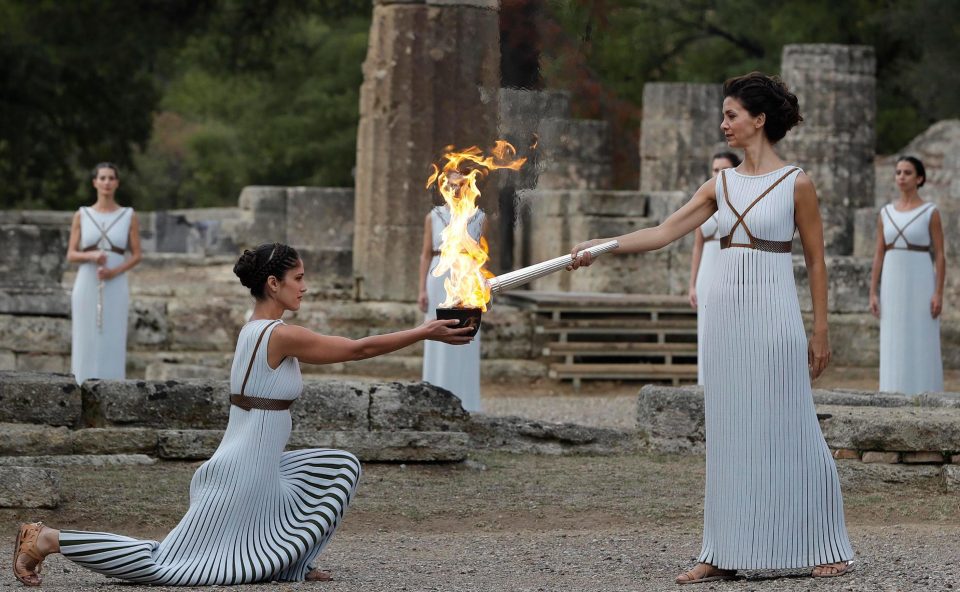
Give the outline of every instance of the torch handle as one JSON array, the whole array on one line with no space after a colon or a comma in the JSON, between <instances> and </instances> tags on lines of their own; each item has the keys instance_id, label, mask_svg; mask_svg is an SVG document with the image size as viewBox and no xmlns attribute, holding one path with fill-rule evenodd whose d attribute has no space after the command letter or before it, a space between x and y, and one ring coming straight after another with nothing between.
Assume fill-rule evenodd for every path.
<instances>
[{"instance_id":1,"label":"torch handle","mask_svg":"<svg viewBox=\"0 0 960 592\"><path fill-rule=\"evenodd\" d=\"M488 283L493 294L501 293L528 283L539 278L564 269L573 263L573 257L570 253L563 256L555 258L488 279ZM620 244L614 240L585 249L580 253L588 253L593 257L616 249Z\"/></svg>"}]
</instances>

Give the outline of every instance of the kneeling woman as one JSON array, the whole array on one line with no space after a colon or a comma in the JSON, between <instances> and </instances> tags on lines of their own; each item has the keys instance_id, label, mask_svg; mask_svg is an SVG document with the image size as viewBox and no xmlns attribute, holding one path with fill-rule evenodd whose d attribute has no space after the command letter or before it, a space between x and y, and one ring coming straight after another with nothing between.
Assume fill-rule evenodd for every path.
<instances>
[{"instance_id":1,"label":"kneeling woman","mask_svg":"<svg viewBox=\"0 0 960 592\"><path fill-rule=\"evenodd\" d=\"M283 312L298 309L306 288L303 264L294 248L281 244L266 244L244 252L233 270L256 299L253 315L240 332L231 373L231 403L229 421L222 441L211 459L200 467L191 481L189 512L161 543L105 533L57 530L38 523L21 525L14 552L14 572L17 579L28 586L40 585L40 564L47 555L59 552L81 566L106 575L140 583L171 585L227 585L268 581L330 580L330 573L314 568L314 562L332 536L354 494L361 470L358 460L349 452L325 449L284 451L291 429L290 404L301 394L302 384L299 362L322 364L364 359L391 352L428 338L453 344L469 343L468 329L452 329L456 321L432 320L414 329L356 340L323 335L280 321Z\"/></svg>"}]
</instances>

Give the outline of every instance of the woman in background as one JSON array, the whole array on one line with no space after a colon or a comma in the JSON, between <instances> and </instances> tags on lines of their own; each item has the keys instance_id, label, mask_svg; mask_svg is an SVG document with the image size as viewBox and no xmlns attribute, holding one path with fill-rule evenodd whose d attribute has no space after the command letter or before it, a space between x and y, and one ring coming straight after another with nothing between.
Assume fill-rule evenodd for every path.
<instances>
[{"instance_id":1,"label":"woman in background","mask_svg":"<svg viewBox=\"0 0 960 592\"><path fill-rule=\"evenodd\" d=\"M422 380L447 390L459 398L464 409L469 412L481 412L480 379L480 332L468 346L456 347L436 342L425 342ZM449 273L436 278L432 273L438 264L442 239L441 234L450 222L450 210L447 205L433 207L426 216L419 272L419 292L418 303L420 310L426 314L426 320L436 318L435 309L447 298L443 283ZM484 212L479 209L468 224L467 230L472 238L478 243L486 233L486 220Z\"/></svg>"},{"instance_id":2,"label":"woman in background","mask_svg":"<svg viewBox=\"0 0 960 592\"><path fill-rule=\"evenodd\" d=\"M714 213L705 223L696 229L694 245L691 258L691 270L688 296L691 307L697 309L698 329L697 341L698 347L698 385L704 385L703 358L703 326L706 318L705 309L707 294L720 253L719 238L718 213ZM725 151L713 155L711 168L713 178L717 177L721 170L734 168L740 165L741 159L733 152Z\"/></svg>"},{"instance_id":3,"label":"woman in background","mask_svg":"<svg viewBox=\"0 0 960 592\"><path fill-rule=\"evenodd\" d=\"M97 201L92 206L80 208L73 217L68 246L67 261L79 264L72 293L72 333L71 370L79 385L89 378L110 379L125 379L125 368L129 290L127 272L141 261L141 251L138 220L132 208L119 206L115 197L120 182L117 166L104 162L96 165L92 173L92 183L97 193Z\"/></svg>"},{"instance_id":4,"label":"woman in background","mask_svg":"<svg viewBox=\"0 0 960 592\"><path fill-rule=\"evenodd\" d=\"M925 184L925 168L920 160L911 156L903 156L896 161L895 180L900 195L896 202L886 205L879 214L875 255L872 270L870 297L871 312L880 319L880 391L910 394L932 391L943 391L943 372L940 341L940 323L945 275L944 239L940 214L935 204L923 201L917 190Z\"/></svg>"}]
</instances>

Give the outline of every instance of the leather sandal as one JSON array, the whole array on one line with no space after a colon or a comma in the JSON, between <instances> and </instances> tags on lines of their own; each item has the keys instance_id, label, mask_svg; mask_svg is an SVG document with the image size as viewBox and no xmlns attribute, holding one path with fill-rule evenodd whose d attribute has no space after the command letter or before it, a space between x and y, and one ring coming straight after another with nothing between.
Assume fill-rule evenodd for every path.
<instances>
[{"instance_id":1,"label":"leather sandal","mask_svg":"<svg viewBox=\"0 0 960 592\"><path fill-rule=\"evenodd\" d=\"M675 583L682 585L702 583L725 580L732 580L736 578L736 570L720 569L709 564L700 563L690 570L682 574L675 579ZM699 576L697 571L700 566L706 567Z\"/></svg>"},{"instance_id":2,"label":"leather sandal","mask_svg":"<svg viewBox=\"0 0 960 592\"><path fill-rule=\"evenodd\" d=\"M825 564L816 566L811 574L811 577L816 578L826 578L839 577L844 575L851 571L853 563L853 559L848 561L840 562L842 565L837 566L836 564ZM816 573L817 568L825 570L832 570L826 573Z\"/></svg>"},{"instance_id":3,"label":"leather sandal","mask_svg":"<svg viewBox=\"0 0 960 592\"><path fill-rule=\"evenodd\" d=\"M16 579L26 586L39 586L41 582L40 575L44 558L37 549L37 541L43 527L42 522L21 524L15 541L13 561L13 571ZM18 567L18 559L22 553L37 561L32 571L25 571ZM28 578L37 577L35 582Z\"/></svg>"}]
</instances>

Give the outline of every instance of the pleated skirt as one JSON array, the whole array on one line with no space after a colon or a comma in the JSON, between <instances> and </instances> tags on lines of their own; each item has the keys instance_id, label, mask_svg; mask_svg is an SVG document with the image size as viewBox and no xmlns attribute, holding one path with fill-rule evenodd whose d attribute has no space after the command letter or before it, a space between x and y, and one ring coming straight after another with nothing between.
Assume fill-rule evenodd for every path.
<instances>
[{"instance_id":1,"label":"pleated skirt","mask_svg":"<svg viewBox=\"0 0 960 592\"><path fill-rule=\"evenodd\" d=\"M108 379L125 379L125 369L129 300L128 278L125 273L103 282L103 302L101 324L97 324L97 309L100 296L95 263L84 263L79 266L71 295L71 318L72 328L71 371L79 385L89 378ZM115 267L121 264L125 257L109 251L107 267Z\"/></svg>"},{"instance_id":2,"label":"pleated skirt","mask_svg":"<svg viewBox=\"0 0 960 592\"><path fill-rule=\"evenodd\" d=\"M894 249L886 253L882 268L880 292L880 370L879 391L897 392L911 395L929 391L938 392L943 391L943 369L940 338L940 321L931 317L930 304L935 288L935 273L929 253Z\"/></svg>"},{"instance_id":3,"label":"pleated skirt","mask_svg":"<svg viewBox=\"0 0 960 592\"><path fill-rule=\"evenodd\" d=\"M230 585L269 581L302 581L340 523L356 489L361 470L358 460L348 452L324 449L283 451L290 433L290 414L286 411L243 410L231 406L230 419L224 438L214 456L197 470L190 484L190 505L186 515L163 541L140 540L118 534L63 530L60 535L61 554L91 571L137 583L171 585Z\"/></svg>"},{"instance_id":4,"label":"pleated skirt","mask_svg":"<svg viewBox=\"0 0 960 592\"><path fill-rule=\"evenodd\" d=\"M697 297L698 357L698 385L704 385L704 343L705 339L704 326L707 321L706 306L710 288L715 274L720 252L719 240L711 240L704 242L695 285Z\"/></svg>"},{"instance_id":5,"label":"pleated skirt","mask_svg":"<svg viewBox=\"0 0 960 592\"><path fill-rule=\"evenodd\" d=\"M725 569L797 568L852 559L853 555L845 525L842 497L834 461L822 435L813 403L807 363L807 339L799 309L791 256L732 247L721 252L718 269L708 296L704 362L707 464L705 493L703 546L698 560Z\"/></svg>"}]
</instances>

